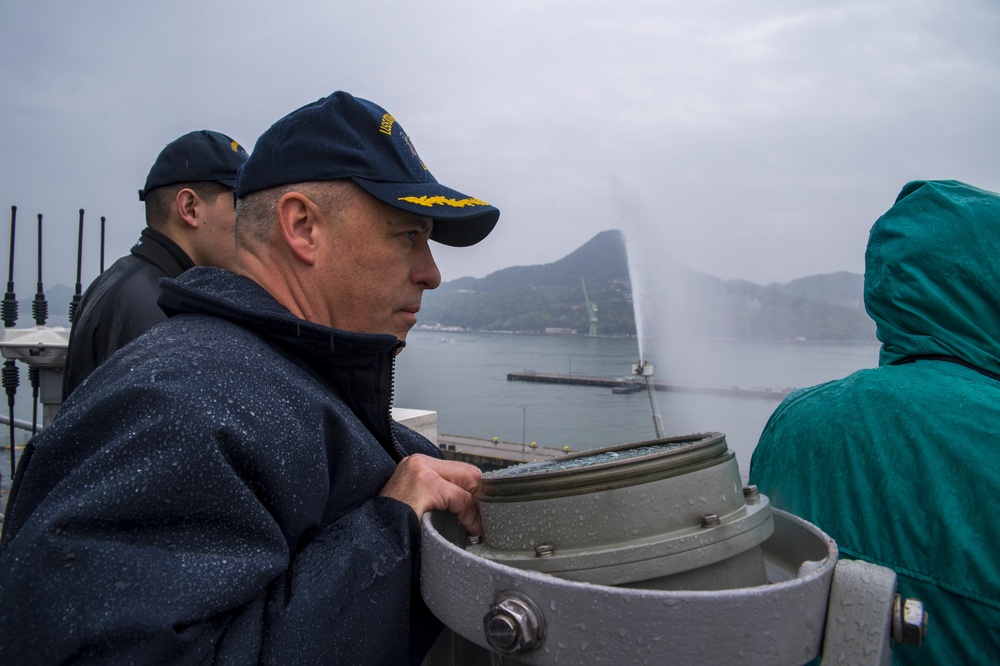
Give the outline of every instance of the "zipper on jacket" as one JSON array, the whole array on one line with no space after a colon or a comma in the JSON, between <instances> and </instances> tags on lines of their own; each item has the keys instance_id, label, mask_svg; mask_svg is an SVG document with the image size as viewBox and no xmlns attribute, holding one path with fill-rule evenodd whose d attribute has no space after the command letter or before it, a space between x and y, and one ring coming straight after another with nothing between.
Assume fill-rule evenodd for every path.
<instances>
[{"instance_id":1,"label":"zipper on jacket","mask_svg":"<svg viewBox=\"0 0 1000 666\"><path fill-rule=\"evenodd\" d=\"M397 456L397 463L406 457L406 453L399 444L393 422L391 411L394 400L394 389L395 363L397 357L406 344L397 341L397 345L391 351L387 386L388 384L388 401L385 413L391 445Z\"/></svg>"}]
</instances>

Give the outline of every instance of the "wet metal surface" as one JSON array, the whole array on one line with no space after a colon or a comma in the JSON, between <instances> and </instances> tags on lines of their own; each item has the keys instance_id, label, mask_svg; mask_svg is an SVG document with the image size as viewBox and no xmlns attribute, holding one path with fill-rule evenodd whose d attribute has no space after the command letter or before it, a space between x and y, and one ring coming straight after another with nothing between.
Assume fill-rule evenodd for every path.
<instances>
[{"instance_id":1,"label":"wet metal surface","mask_svg":"<svg viewBox=\"0 0 1000 666\"><path fill-rule=\"evenodd\" d=\"M614 587L566 580L532 571L518 569L478 557L456 544L465 544L465 534L449 514L426 514L422 523L422 594L429 607L447 626L464 639L488 650L482 621L498 597L510 592L529 598L544 616L545 638L541 645L516 657L523 664L553 664L633 663L638 664L691 663L705 664L764 663L778 666L803 664L819 654L826 611L826 602L837 556L836 544L817 528L789 514L774 511L775 532L762 546L771 585L715 591L667 591Z\"/></svg>"},{"instance_id":2,"label":"wet metal surface","mask_svg":"<svg viewBox=\"0 0 1000 666\"><path fill-rule=\"evenodd\" d=\"M569 456L565 459L485 473L481 506L485 535L482 542L468 546L473 554L520 568L530 569L577 581L658 589L716 589L766 584L766 575L758 547L772 532L771 509L766 497L746 497L736 462L721 433L705 433L612 447Z\"/></svg>"}]
</instances>

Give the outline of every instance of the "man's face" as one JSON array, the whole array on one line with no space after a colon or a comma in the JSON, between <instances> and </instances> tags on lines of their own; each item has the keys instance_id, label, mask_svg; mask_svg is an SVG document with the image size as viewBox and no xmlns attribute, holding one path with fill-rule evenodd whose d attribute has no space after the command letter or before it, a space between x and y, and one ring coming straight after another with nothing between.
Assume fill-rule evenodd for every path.
<instances>
[{"instance_id":1,"label":"man's face","mask_svg":"<svg viewBox=\"0 0 1000 666\"><path fill-rule=\"evenodd\" d=\"M384 204L365 193L358 191L340 218L327 212L328 230L327 239L316 265L320 276L318 286L322 289L332 327L355 332L391 334L403 341L416 321L423 291L438 287L442 278L428 246L433 223L430 219L404 212Z\"/></svg>"}]
</instances>

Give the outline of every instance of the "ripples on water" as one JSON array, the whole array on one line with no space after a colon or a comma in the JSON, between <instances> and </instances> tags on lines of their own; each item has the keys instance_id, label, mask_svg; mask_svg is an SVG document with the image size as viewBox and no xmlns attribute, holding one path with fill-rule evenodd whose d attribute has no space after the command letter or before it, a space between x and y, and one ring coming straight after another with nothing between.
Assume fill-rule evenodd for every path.
<instances>
[{"instance_id":1,"label":"ripples on water","mask_svg":"<svg viewBox=\"0 0 1000 666\"><path fill-rule=\"evenodd\" d=\"M507 373L533 370L540 373L624 377L639 358L636 339L410 331L405 351L397 358L396 406L438 411L439 432L517 442L536 442L540 446L584 450L656 438L647 393L613 395L610 388L539 384L506 380ZM845 376L856 370L877 365L878 346L807 343L785 344L714 341L689 344L679 359L653 359L656 381L697 386L783 389L804 387ZM746 476L752 451L767 420L779 401L770 399L660 392L656 394L667 437L713 431L724 432L730 448L736 452L741 472Z\"/></svg>"}]
</instances>

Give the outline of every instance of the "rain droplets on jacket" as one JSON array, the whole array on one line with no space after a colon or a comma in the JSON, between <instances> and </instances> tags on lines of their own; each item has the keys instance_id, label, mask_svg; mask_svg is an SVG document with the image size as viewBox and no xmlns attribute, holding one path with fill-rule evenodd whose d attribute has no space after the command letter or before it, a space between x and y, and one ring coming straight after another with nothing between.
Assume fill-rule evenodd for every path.
<instances>
[{"instance_id":1,"label":"rain droplets on jacket","mask_svg":"<svg viewBox=\"0 0 1000 666\"><path fill-rule=\"evenodd\" d=\"M415 452L438 455L429 441L388 419L393 356L401 344L394 337L340 332L297 319L252 281L217 268L195 268L174 281L164 281L160 304L174 315L109 358L75 391L51 425L30 443L22 458L0 548L0 663L53 663L68 660L125 663L404 663L418 661L439 627L418 596L419 525L411 508L378 494L402 455Z\"/></svg>"},{"instance_id":2,"label":"rain droplets on jacket","mask_svg":"<svg viewBox=\"0 0 1000 666\"><path fill-rule=\"evenodd\" d=\"M895 569L901 595L922 599L930 617L926 643L921 648L895 647L893 658L903 663L952 664L988 663L1000 656L1000 559L996 555L1000 526L997 514L1000 491L1000 195L953 181L917 181L905 185L894 206L873 225L866 254L865 303L882 343L879 368L862 370L843 379L793 393L778 407L766 426L751 462L750 479L778 506L814 523L834 537L842 553Z\"/></svg>"}]
</instances>

